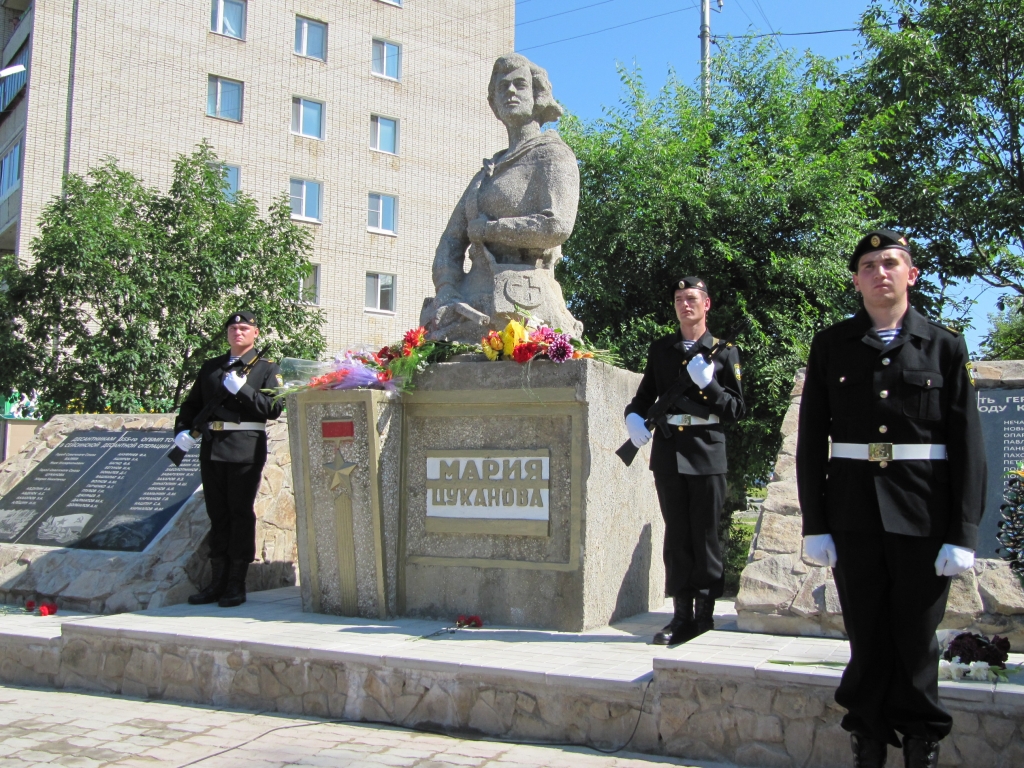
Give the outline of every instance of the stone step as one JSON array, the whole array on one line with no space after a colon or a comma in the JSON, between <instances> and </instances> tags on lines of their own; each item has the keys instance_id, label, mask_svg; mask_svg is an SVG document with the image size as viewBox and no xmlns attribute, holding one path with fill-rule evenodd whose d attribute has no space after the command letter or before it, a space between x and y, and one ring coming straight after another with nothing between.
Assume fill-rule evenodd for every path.
<instances>
[{"instance_id":1,"label":"stone step","mask_svg":"<svg viewBox=\"0 0 1024 768\"><path fill-rule=\"evenodd\" d=\"M252 594L246 604L236 609L181 605L153 611L105 616L60 613L54 617L6 615L0 625L0 679L7 683L104 692L157 699L478 732L509 741L571 742L613 749L629 742L629 750L746 765L849 766L849 738L838 726L843 711L831 700L849 650L845 640L764 635L736 631L732 603L720 601L716 630L673 649L650 645L651 634L667 622L670 606L583 634L499 627L448 632L444 622L410 619L376 621L301 612L297 587ZM943 682L940 695L954 715L954 735L942 744L951 765L1024 764L1024 686L1013 683Z\"/></svg>"}]
</instances>

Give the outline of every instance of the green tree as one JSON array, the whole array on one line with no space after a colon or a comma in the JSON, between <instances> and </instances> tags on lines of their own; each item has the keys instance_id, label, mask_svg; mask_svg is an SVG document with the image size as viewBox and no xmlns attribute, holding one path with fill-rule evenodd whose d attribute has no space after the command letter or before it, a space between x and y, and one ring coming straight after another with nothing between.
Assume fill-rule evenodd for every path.
<instances>
[{"instance_id":1,"label":"green tree","mask_svg":"<svg viewBox=\"0 0 1024 768\"><path fill-rule=\"evenodd\" d=\"M873 118L880 155L876 168L877 217L907 232L924 247L914 255L941 285L976 276L990 284L1024 294L1024 4L1024 0L923 0L919 2L876 0L861 19L866 55L852 88L862 96L852 116Z\"/></svg>"},{"instance_id":2,"label":"green tree","mask_svg":"<svg viewBox=\"0 0 1024 768\"><path fill-rule=\"evenodd\" d=\"M1022 308L1024 297L1013 295L1002 299L998 305L998 312L989 315L990 329L983 342L981 351L983 359L996 360L1017 360L1024 359L1024 314Z\"/></svg>"},{"instance_id":3,"label":"green tree","mask_svg":"<svg viewBox=\"0 0 1024 768\"><path fill-rule=\"evenodd\" d=\"M703 110L699 93L672 80L658 96L649 97L638 74L623 73L625 101L602 120L587 124L572 118L562 120L561 133L579 157L581 173L581 205L574 233L566 244L559 275L573 313L583 321L588 336L615 350L632 370L642 370L649 342L677 327L670 299L670 282L690 273L706 278L712 292L711 331L722 335L742 316L752 321L741 341L748 415L730 434L730 483L739 497L750 480L765 478L772 467L795 370L805 358L813 333L857 308L845 260L867 223L865 212L871 155L857 136L850 136L845 124L849 95L831 62L808 55L776 54L767 42L728 44L714 61L714 83L709 107Z\"/></svg>"},{"instance_id":4,"label":"green tree","mask_svg":"<svg viewBox=\"0 0 1024 768\"><path fill-rule=\"evenodd\" d=\"M182 401L203 360L227 350L222 321L234 309L249 308L261 319L261 344L268 343L273 355L319 357L325 346L322 311L299 299L300 285L311 269L308 259L312 236L309 230L291 221L287 196L275 201L262 219L255 200L241 192L228 198L223 169L211 147L204 142L190 155L177 158L169 192L160 194L110 159L84 176L72 175L65 180L64 194L53 199L44 210L29 267L20 267L10 255L0 263L0 275L7 290L0 293L0 327L5 339L0 356L0 389L38 390L47 414L71 410L127 412L172 410Z\"/></svg>"}]
</instances>

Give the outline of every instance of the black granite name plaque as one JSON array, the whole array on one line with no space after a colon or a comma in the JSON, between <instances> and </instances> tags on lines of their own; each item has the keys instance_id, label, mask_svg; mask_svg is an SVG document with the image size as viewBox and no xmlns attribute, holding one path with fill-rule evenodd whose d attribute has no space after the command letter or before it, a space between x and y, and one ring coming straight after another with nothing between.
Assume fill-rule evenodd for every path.
<instances>
[{"instance_id":1,"label":"black granite name plaque","mask_svg":"<svg viewBox=\"0 0 1024 768\"><path fill-rule=\"evenodd\" d=\"M1007 481L1006 472L1017 468L1018 464L1024 461L1024 389L981 389L978 395L978 405L981 417L988 471L986 505L979 532L978 557L996 557L998 524L1002 518L999 511Z\"/></svg>"},{"instance_id":2,"label":"black granite name plaque","mask_svg":"<svg viewBox=\"0 0 1024 768\"><path fill-rule=\"evenodd\" d=\"M165 458L174 443L171 430L156 431L74 431L5 496L0 499L0 542L121 551L142 551L150 544L200 484L198 451L190 452L178 468Z\"/></svg>"}]
</instances>

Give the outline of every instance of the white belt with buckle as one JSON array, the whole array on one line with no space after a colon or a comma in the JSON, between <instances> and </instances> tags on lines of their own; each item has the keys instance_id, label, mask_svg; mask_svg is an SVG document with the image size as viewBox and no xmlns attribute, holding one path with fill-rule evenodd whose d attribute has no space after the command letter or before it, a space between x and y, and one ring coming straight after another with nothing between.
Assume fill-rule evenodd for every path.
<instances>
[{"instance_id":1,"label":"white belt with buckle","mask_svg":"<svg viewBox=\"0 0 1024 768\"><path fill-rule=\"evenodd\" d=\"M881 443L860 444L842 443L832 443L832 458L841 458L872 461L912 460L943 460L947 458L946 446L939 444L903 444Z\"/></svg>"},{"instance_id":2,"label":"white belt with buckle","mask_svg":"<svg viewBox=\"0 0 1024 768\"><path fill-rule=\"evenodd\" d=\"M668 416L666 420L668 424L678 426L703 425L718 424L720 420L718 416L712 414L707 419L687 414L677 414Z\"/></svg>"},{"instance_id":3,"label":"white belt with buckle","mask_svg":"<svg viewBox=\"0 0 1024 768\"><path fill-rule=\"evenodd\" d=\"M221 421L213 421L208 424L211 431L265 431L266 427L265 423L257 422L243 422L237 423Z\"/></svg>"}]
</instances>

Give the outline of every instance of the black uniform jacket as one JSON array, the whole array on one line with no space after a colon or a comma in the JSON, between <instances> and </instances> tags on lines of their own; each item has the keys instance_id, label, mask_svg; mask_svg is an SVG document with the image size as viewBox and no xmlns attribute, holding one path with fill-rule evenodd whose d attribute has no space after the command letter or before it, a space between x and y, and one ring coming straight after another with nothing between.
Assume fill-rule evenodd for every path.
<instances>
[{"instance_id":1,"label":"black uniform jacket","mask_svg":"<svg viewBox=\"0 0 1024 768\"><path fill-rule=\"evenodd\" d=\"M625 414L636 413L645 418L654 402L673 385L677 378L682 377L689 383L681 398L667 410L669 414L687 413L705 418L710 414L717 415L723 424L737 421L744 413L739 352L735 346L725 347L713 359L715 369L714 378L706 388L700 390L690 379L685 364L689 353L684 352L681 333L677 331L654 342L649 349L645 371L636 394L625 410ZM655 426L649 469L659 473L678 473L700 475L725 473L727 469L725 434L721 423L714 425L671 427L672 437L667 439ZM716 340L707 332L696 342L707 350L713 347Z\"/></svg>"},{"instance_id":2,"label":"black uniform jacket","mask_svg":"<svg viewBox=\"0 0 1024 768\"><path fill-rule=\"evenodd\" d=\"M978 525L984 508L986 465L976 393L967 368L968 356L963 337L927 319L911 308L904 318L902 331L888 347L879 339L865 310L817 334L812 342L800 409L796 463L804 535L824 534L833 531L880 531L922 537L939 537L945 542L975 550ZM829 438L840 443L946 444L947 460L902 460L881 462L829 457Z\"/></svg>"},{"instance_id":3,"label":"black uniform jacket","mask_svg":"<svg viewBox=\"0 0 1024 768\"><path fill-rule=\"evenodd\" d=\"M265 422L279 417L282 410L281 402L259 390L280 387L280 368L272 361L261 359L248 374L246 383L235 396L228 394L211 419L229 422ZM211 431L212 440L203 439L199 459L237 463L264 463L267 455L266 431L240 430L236 431ZM195 383L181 406L175 424L175 433L193 428L193 421L208 402L223 396L226 392L222 383L228 369L229 354L204 361Z\"/></svg>"}]
</instances>

